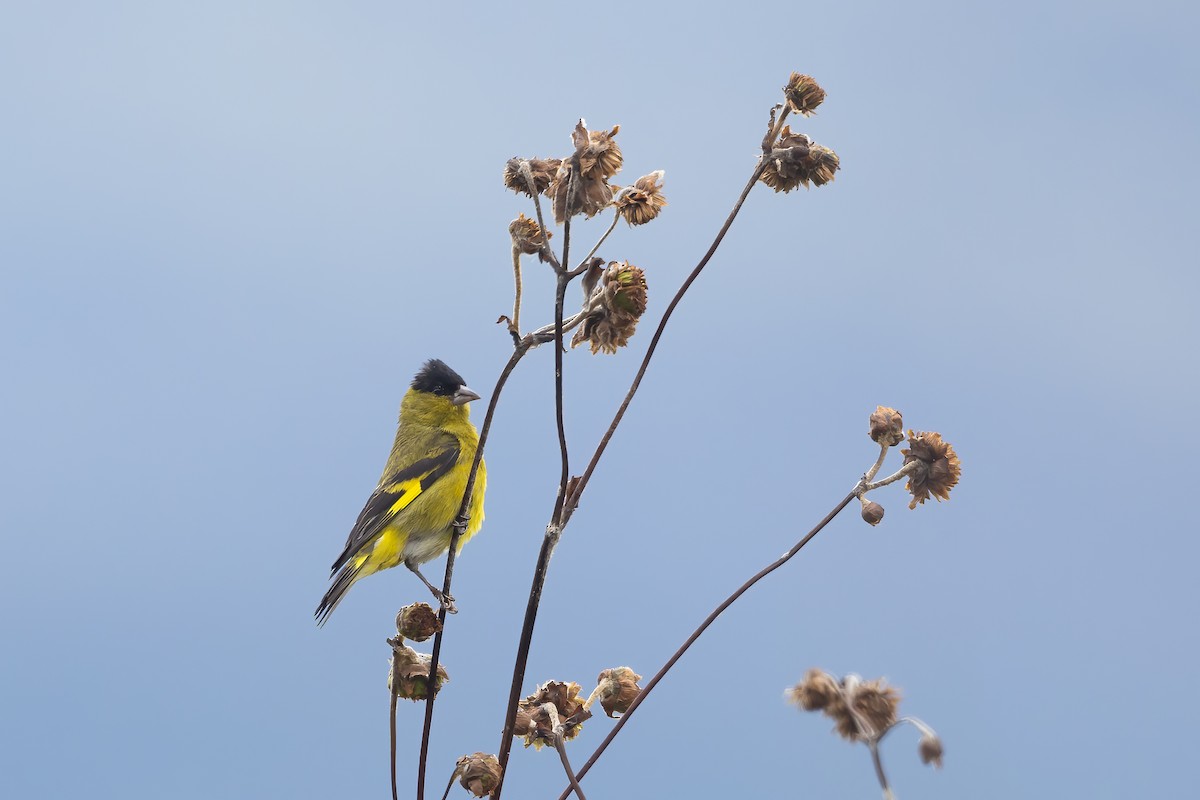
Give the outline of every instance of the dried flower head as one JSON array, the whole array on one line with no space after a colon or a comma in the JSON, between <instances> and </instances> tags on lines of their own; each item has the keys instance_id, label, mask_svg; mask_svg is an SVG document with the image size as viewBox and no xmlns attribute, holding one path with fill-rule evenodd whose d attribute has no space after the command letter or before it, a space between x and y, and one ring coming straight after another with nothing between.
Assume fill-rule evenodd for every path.
<instances>
[{"instance_id":1,"label":"dried flower head","mask_svg":"<svg viewBox=\"0 0 1200 800\"><path fill-rule=\"evenodd\" d=\"M895 409L879 405L869 418L869 434L870 438L881 445L894 446L904 440L902 414Z\"/></svg>"},{"instance_id":2,"label":"dried flower head","mask_svg":"<svg viewBox=\"0 0 1200 800\"><path fill-rule=\"evenodd\" d=\"M506 163L503 176L505 186L517 193L533 197L537 194L545 193L558 171L562 159L543 159L535 158L529 159L513 158ZM523 173L522 166L524 162L528 164L533 178L535 192L530 192L528 183Z\"/></svg>"},{"instance_id":3,"label":"dried flower head","mask_svg":"<svg viewBox=\"0 0 1200 800\"><path fill-rule=\"evenodd\" d=\"M889 686L882 678L867 682L849 681L845 682L850 704L860 723L860 727L864 725L869 727L870 731L863 731L869 736L880 736L897 722L898 716L899 692L894 688Z\"/></svg>"},{"instance_id":4,"label":"dried flower head","mask_svg":"<svg viewBox=\"0 0 1200 800\"><path fill-rule=\"evenodd\" d=\"M658 170L638 179L633 186L622 190L616 196L614 202L619 214L632 226L644 224L656 218L667 204L660 182L665 174L663 170Z\"/></svg>"},{"instance_id":5,"label":"dried flower head","mask_svg":"<svg viewBox=\"0 0 1200 800\"><path fill-rule=\"evenodd\" d=\"M637 322L646 309L647 301L647 285L643 269L625 262L611 262L600 278L601 304L581 324L571 342L573 348L584 342L590 342L591 353L604 352L612 355L620 347L626 346L636 330Z\"/></svg>"},{"instance_id":6,"label":"dried flower head","mask_svg":"<svg viewBox=\"0 0 1200 800\"><path fill-rule=\"evenodd\" d=\"M580 685L573 682L548 681L518 704L518 717L523 710L529 718L528 731L524 736L526 747L533 746L537 749L544 745L553 743L555 722L563 726L563 740L569 740L578 735L584 721L592 715L579 697ZM552 706L556 713L551 716L546 709L547 705Z\"/></svg>"},{"instance_id":7,"label":"dried flower head","mask_svg":"<svg viewBox=\"0 0 1200 800\"><path fill-rule=\"evenodd\" d=\"M961 463L952 446L936 432L915 432L910 429L908 439L910 447L902 451L905 465L918 463L916 470L909 475L906 487L913 497L908 507L913 510L918 503L923 504L931 495L940 501L948 499L949 493L961 477Z\"/></svg>"},{"instance_id":8,"label":"dried flower head","mask_svg":"<svg viewBox=\"0 0 1200 800\"><path fill-rule=\"evenodd\" d=\"M544 250L546 242L554 234L549 231L543 231L535 219L526 217L522 212L517 219L510 223L509 230L513 245L520 253L531 255L537 254L542 261L547 260Z\"/></svg>"},{"instance_id":9,"label":"dried flower head","mask_svg":"<svg viewBox=\"0 0 1200 800\"><path fill-rule=\"evenodd\" d=\"M789 126L785 126L781 134L780 140L767 158L760 180L777 191L788 192L802 185L806 187L811 184L819 187L833 180L834 174L840 167L840 162L835 152L815 143L806 134L792 132Z\"/></svg>"},{"instance_id":10,"label":"dried flower head","mask_svg":"<svg viewBox=\"0 0 1200 800\"><path fill-rule=\"evenodd\" d=\"M629 707L641 692L641 687L636 684L643 677L625 666L603 670L598 677L598 697L602 707L609 717L619 717L628 711Z\"/></svg>"},{"instance_id":11,"label":"dried flower head","mask_svg":"<svg viewBox=\"0 0 1200 800\"><path fill-rule=\"evenodd\" d=\"M923 735L919 743L918 748L919 755L923 764L932 764L938 769L942 768L944 751L943 745L939 737L933 734L928 733Z\"/></svg>"},{"instance_id":12,"label":"dried flower head","mask_svg":"<svg viewBox=\"0 0 1200 800\"><path fill-rule=\"evenodd\" d=\"M783 89L787 103L792 111L809 117L826 97L826 93L815 81L811 76L793 72L787 84Z\"/></svg>"},{"instance_id":13,"label":"dried flower head","mask_svg":"<svg viewBox=\"0 0 1200 800\"><path fill-rule=\"evenodd\" d=\"M418 642L424 641L441 630L442 626L437 613L427 604L423 602L418 602L401 608L396 617L396 625L399 636Z\"/></svg>"},{"instance_id":14,"label":"dried flower head","mask_svg":"<svg viewBox=\"0 0 1200 800\"><path fill-rule=\"evenodd\" d=\"M490 796L499 783L502 772L496 755L479 752L459 757L456 763L456 771L459 776L460 785L478 798Z\"/></svg>"},{"instance_id":15,"label":"dried flower head","mask_svg":"<svg viewBox=\"0 0 1200 800\"><path fill-rule=\"evenodd\" d=\"M389 639L393 652L390 662L388 685L389 691L398 697L415 701L424 700L428 695L428 680L432 661L431 656L416 651L405 645L398 639ZM439 662L437 670L434 691L435 695L449 679L444 666Z\"/></svg>"},{"instance_id":16,"label":"dried flower head","mask_svg":"<svg viewBox=\"0 0 1200 800\"><path fill-rule=\"evenodd\" d=\"M823 710L841 696L841 686L831 675L817 668L811 668L805 674L802 680L794 687L787 692L789 699L805 711L818 711Z\"/></svg>"},{"instance_id":17,"label":"dried flower head","mask_svg":"<svg viewBox=\"0 0 1200 800\"><path fill-rule=\"evenodd\" d=\"M884 508L876 502L867 500L864 496L862 499L862 508L861 515L864 521L873 526L878 525L882 520L884 516Z\"/></svg>"},{"instance_id":18,"label":"dried flower head","mask_svg":"<svg viewBox=\"0 0 1200 800\"><path fill-rule=\"evenodd\" d=\"M585 122L581 118L571 136L579 161L581 176L586 180L609 179L621 169L623 162L623 155L614 138L619 131L619 125L615 125L610 131L588 131Z\"/></svg>"},{"instance_id":19,"label":"dried flower head","mask_svg":"<svg viewBox=\"0 0 1200 800\"><path fill-rule=\"evenodd\" d=\"M571 189L571 168L569 162L564 161L560 167L547 192L547 196L551 199L556 223L562 224L568 217L582 213L589 218L605 208L613 201L613 189L604 178L586 178L580 175L576 178L573 193Z\"/></svg>"}]
</instances>

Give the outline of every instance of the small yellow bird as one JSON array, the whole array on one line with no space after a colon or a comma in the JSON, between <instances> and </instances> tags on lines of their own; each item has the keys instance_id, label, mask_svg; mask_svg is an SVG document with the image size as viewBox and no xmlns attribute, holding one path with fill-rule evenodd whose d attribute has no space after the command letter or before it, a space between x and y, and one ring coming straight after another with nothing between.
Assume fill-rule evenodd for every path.
<instances>
[{"instance_id":1,"label":"small yellow bird","mask_svg":"<svg viewBox=\"0 0 1200 800\"><path fill-rule=\"evenodd\" d=\"M402 400L396 437L379 485L369 498L348 537L344 550L331 567L332 584L314 614L322 626L353 584L361 578L403 563L424 582L437 599L453 611L453 600L425 579L418 567L446 552L480 437L469 419L468 403L480 396L466 386L462 377L440 360L434 359L424 363ZM482 527L486 471L481 460L468 509L469 522L458 542L458 551Z\"/></svg>"}]
</instances>

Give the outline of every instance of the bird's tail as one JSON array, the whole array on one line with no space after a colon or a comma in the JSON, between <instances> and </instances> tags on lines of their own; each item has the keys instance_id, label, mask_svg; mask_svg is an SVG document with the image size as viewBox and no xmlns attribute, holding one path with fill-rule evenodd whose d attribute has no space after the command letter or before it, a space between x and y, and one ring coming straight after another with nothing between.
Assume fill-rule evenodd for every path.
<instances>
[{"instance_id":1,"label":"bird's tail","mask_svg":"<svg viewBox=\"0 0 1200 800\"><path fill-rule=\"evenodd\" d=\"M333 583L322 599L315 613L318 626L323 626L332 612L337 606L359 576L359 568L352 563L344 565L334 579Z\"/></svg>"}]
</instances>

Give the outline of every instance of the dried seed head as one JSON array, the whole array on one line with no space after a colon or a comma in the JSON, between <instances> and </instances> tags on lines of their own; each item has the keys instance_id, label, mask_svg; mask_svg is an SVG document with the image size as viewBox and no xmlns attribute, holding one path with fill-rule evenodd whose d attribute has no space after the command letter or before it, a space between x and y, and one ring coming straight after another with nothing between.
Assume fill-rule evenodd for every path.
<instances>
[{"instance_id":1,"label":"dried seed head","mask_svg":"<svg viewBox=\"0 0 1200 800\"><path fill-rule=\"evenodd\" d=\"M864 724L870 728L866 735L878 736L888 730L898 719L898 704L900 700L899 692L894 688L886 685L885 681L881 678L873 681L853 683L853 689L847 692L853 709Z\"/></svg>"},{"instance_id":2,"label":"dried seed head","mask_svg":"<svg viewBox=\"0 0 1200 800\"><path fill-rule=\"evenodd\" d=\"M396 625L399 636L418 642L424 641L441 630L442 626L436 612L427 604L423 602L418 602L401 608L396 617Z\"/></svg>"},{"instance_id":3,"label":"dried seed head","mask_svg":"<svg viewBox=\"0 0 1200 800\"><path fill-rule=\"evenodd\" d=\"M574 192L570 190L570 179L571 169L569 161L564 161L560 166L546 193L552 201L556 223L562 224L568 217L582 213L589 218L608 206L613 200L613 189L603 177L586 178L581 175L576 178Z\"/></svg>"},{"instance_id":4,"label":"dried seed head","mask_svg":"<svg viewBox=\"0 0 1200 800\"><path fill-rule=\"evenodd\" d=\"M895 446L904 440L902 414L895 409L879 405L869 418L869 437L880 445Z\"/></svg>"},{"instance_id":5,"label":"dried seed head","mask_svg":"<svg viewBox=\"0 0 1200 800\"><path fill-rule=\"evenodd\" d=\"M500 782L501 770L497 756L480 752L476 753L460 757L456 763L456 771L459 775L460 785L478 798L490 796Z\"/></svg>"},{"instance_id":6,"label":"dried seed head","mask_svg":"<svg viewBox=\"0 0 1200 800\"><path fill-rule=\"evenodd\" d=\"M581 175L584 179L609 179L619 171L623 163L623 155L614 138L619 131L619 125L614 126L610 131L589 131L581 118L571 136L579 159Z\"/></svg>"},{"instance_id":7,"label":"dried seed head","mask_svg":"<svg viewBox=\"0 0 1200 800\"><path fill-rule=\"evenodd\" d=\"M536 254L543 261L547 260L544 251L544 246L553 233L549 231L543 232L536 220L526 217L523 213L508 226L513 245L520 253L531 255Z\"/></svg>"},{"instance_id":8,"label":"dried seed head","mask_svg":"<svg viewBox=\"0 0 1200 800\"><path fill-rule=\"evenodd\" d=\"M925 734L921 739L918 746L919 755L923 764L932 764L938 769L942 768L944 751L943 744L938 736L930 734Z\"/></svg>"},{"instance_id":9,"label":"dried seed head","mask_svg":"<svg viewBox=\"0 0 1200 800\"><path fill-rule=\"evenodd\" d=\"M826 96L825 92L815 81L811 76L793 72L787 84L783 89L787 103L793 112L808 116L812 115L817 107L822 103Z\"/></svg>"},{"instance_id":10,"label":"dried seed head","mask_svg":"<svg viewBox=\"0 0 1200 800\"><path fill-rule=\"evenodd\" d=\"M601 306L590 314L581 324L571 342L573 348L584 342L589 342L593 354L600 352L614 354L618 348L626 346L636 330L637 323L647 306L647 285L643 269L625 262L611 262L601 277Z\"/></svg>"},{"instance_id":11,"label":"dried seed head","mask_svg":"<svg viewBox=\"0 0 1200 800\"><path fill-rule=\"evenodd\" d=\"M884 508L876 502L867 500L864 496L862 499L862 509L861 513L863 520L872 526L875 526L881 522L884 516Z\"/></svg>"},{"instance_id":12,"label":"dried seed head","mask_svg":"<svg viewBox=\"0 0 1200 800\"><path fill-rule=\"evenodd\" d=\"M620 191L616 196L614 202L619 214L632 226L641 225L655 219L667 204L660 182L666 174L661 169L640 178L632 186Z\"/></svg>"},{"instance_id":13,"label":"dried seed head","mask_svg":"<svg viewBox=\"0 0 1200 800\"><path fill-rule=\"evenodd\" d=\"M432 661L431 656L417 652L396 639L388 640L394 649L390 662L388 685L389 691L398 697L415 701L424 700L428 695L428 680ZM438 663L434 691L435 695L449 679L443 664Z\"/></svg>"},{"instance_id":14,"label":"dried seed head","mask_svg":"<svg viewBox=\"0 0 1200 800\"><path fill-rule=\"evenodd\" d=\"M952 446L936 432L915 432L910 429L908 439L910 447L902 451L905 465L918 462L919 466L909 475L906 487L914 498L909 504L909 509L914 509L918 503L923 504L931 495L940 501L948 499L949 492L959 481L961 474L961 463Z\"/></svg>"},{"instance_id":15,"label":"dried seed head","mask_svg":"<svg viewBox=\"0 0 1200 800\"><path fill-rule=\"evenodd\" d=\"M628 711L629 707L641 692L641 688L636 683L643 678L627 666L603 670L598 677L599 698L602 708L609 717L619 717Z\"/></svg>"},{"instance_id":16,"label":"dried seed head","mask_svg":"<svg viewBox=\"0 0 1200 800\"><path fill-rule=\"evenodd\" d=\"M557 172L562 159L543 159L535 158L529 159L513 158L506 163L503 176L505 186L517 193L533 197L546 191ZM521 167L523 163L528 163L534 182L535 193L531 193Z\"/></svg>"},{"instance_id":17,"label":"dried seed head","mask_svg":"<svg viewBox=\"0 0 1200 800\"><path fill-rule=\"evenodd\" d=\"M553 743L555 721L563 725L563 740L569 740L578 735L583 722L592 715L584 706L584 700L579 698L580 685L573 682L550 681L538 688L536 692L520 702L518 708L518 723L523 710L529 719L528 730L524 735L526 747L533 746L537 749L544 745ZM547 704L554 707L556 715L550 715L546 708Z\"/></svg>"},{"instance_id":18,"label":"dried seed head","mask_svg":"<svg viewBox=\"0 0 1200 800\"><path fill-rule=\"evenodd\" d=\"M833 180L834 174L840 167L840 162L835 152L816 143L804 134L792 132L789 126L784 126L779 143L767 158L760 179L776 191L788 192L802 185L806 187L810 185L821 186Z\"/></svg>"},{"instance_id":19,"label":"dried seed head","mask_svg":"<svg viewBox=\"0 0 1200 800\"><path fill-rule=\"evenodd\" d=\"M807 671L803 679L794 687L787 692L791 701L806 711L817 711L824 710L841 697L841 686L832 676L820 669L812 668Z\"/></svg>"}]
</instances>

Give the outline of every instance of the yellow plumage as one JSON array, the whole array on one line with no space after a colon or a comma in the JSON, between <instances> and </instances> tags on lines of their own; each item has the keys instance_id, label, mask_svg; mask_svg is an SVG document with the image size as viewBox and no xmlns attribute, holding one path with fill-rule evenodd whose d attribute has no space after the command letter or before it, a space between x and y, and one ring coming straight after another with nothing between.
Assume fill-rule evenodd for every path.
<instances>
[{"instance_id":1,"label":"yellow plumage","mask_svg":"<svg viewBox=\"0 0 1200 800\"><path fill-rule=\"evenodd\" d=\"M322 625L352 585L363 577L403 563L425 583L440 601L442 593L420 574L418 566L446 552L478 444L478 433L469 420L468 403L479 396L465 386L462 378L442 362L433 359L422 368L402 400L395 442L378 486L368 500L332 569L333 583L315 613ZM483 502L486 485L486 468L481 460L468 509L469 522L458 544L458 550L480 529L483 519Z\"/></svg>"}]
</instances>

